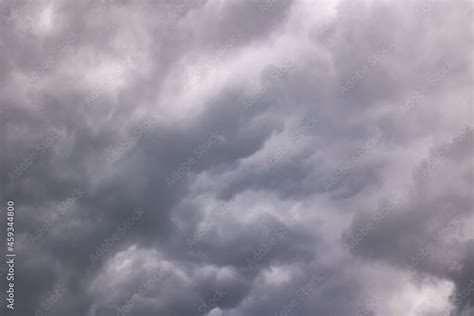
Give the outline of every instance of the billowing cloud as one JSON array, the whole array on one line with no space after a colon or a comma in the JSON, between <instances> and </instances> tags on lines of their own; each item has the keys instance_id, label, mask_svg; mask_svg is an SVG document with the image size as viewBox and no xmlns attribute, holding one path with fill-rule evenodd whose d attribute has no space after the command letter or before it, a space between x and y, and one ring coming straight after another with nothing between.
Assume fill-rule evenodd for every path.
<instances>
[{"instance_id":1,"label":"billowing cloud","mask_svg":"<svg viewBox=\"0 0 474 316\"><path fill-rule=\"evenodd\" d=\"M2 210L10 199L15 202L15 311L5 308L1 315L142 316L260 316L281 315L466 316L474 314L473 118L472 113L472 1L374 1L370 0L234 1L54 1L7 1L1 4L0 63ZM2 299L6 306L8 263L0 266ZM8 227L5 215L0 226Z\"/></svg>"}]
</instances>

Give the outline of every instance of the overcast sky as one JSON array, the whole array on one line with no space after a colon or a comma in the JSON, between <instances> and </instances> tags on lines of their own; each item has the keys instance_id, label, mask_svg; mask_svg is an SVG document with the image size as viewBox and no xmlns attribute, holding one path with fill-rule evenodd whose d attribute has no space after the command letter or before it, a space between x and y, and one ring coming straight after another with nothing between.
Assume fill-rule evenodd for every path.
<instances>
[{"instance_id":1,"label":"overcast sky","mask_svg":"<svg viewBox=\"0 0 474 316\"><path fill-rule=\"evenodd\" d=\"M474 316L473 116L472 111L473 62L473 0L265 0L203 0L5 1L0 2L0 74L1 236L6 239L6 201L14 200L16 216L15 311L6 309L5 246L0 255L2 315L41 316Z\"/></svg>"}]
</instances>

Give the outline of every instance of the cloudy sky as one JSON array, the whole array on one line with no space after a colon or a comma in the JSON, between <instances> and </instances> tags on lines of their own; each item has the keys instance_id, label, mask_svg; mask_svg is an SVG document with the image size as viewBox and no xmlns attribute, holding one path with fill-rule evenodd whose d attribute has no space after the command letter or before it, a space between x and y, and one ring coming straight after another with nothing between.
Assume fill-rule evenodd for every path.
<instances>
[{"instance_id":1,"label":"cloudy sky","mask_svg":"<svg viewBox=\"0 0 474 316\"><path fill-rule=\"evenodd\" d=\"M473 117L472 112L473 60L473 0L264 0L153 0L55 1L5 0L0 3L0 117L2 240L6 241L6 209L9 199L15 203L15 311L7 309L5 247L1 249L1 315L48 316L466 316L474 315Z\"/></svg>"}]
</instances>

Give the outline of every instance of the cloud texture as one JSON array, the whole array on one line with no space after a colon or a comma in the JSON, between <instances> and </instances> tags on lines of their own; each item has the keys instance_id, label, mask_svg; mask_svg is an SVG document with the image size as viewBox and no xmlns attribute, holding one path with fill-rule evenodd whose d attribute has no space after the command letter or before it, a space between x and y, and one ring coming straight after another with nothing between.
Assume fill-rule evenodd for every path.
<instances>
[{"instance_id":1,"label":"cloud texture","mask_svg":"<svg viewBox=\"0 0 474 316\"><path fill-rule=\"evenodd\" d=\"M16 311L4 310L5 315L98 316L127 315L134 316L270 316L283 315L326 316L474 316L473 116L472 111L473 59L473 1L403 0L183 1L44 1L5 1L0 4L0 113L2 201L16 201Z\"/></svg>"}]
</instances>

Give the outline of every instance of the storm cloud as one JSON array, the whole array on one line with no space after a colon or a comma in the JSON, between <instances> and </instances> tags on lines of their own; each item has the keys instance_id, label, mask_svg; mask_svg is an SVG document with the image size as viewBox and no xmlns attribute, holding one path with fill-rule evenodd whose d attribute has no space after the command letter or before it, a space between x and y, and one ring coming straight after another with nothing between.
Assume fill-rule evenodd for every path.
<instances>
[{"instance_id":1,"label":"storm cloud","mask_svg":"<svg viewBox=\"0 0 474 316\"><path fill-rule=\"evenodd\" d=\"M6 243L7 201L15 202L15 310L6 308L8 264L0 262L2 315L99 316L287 316L465 316L474 315L473 117L472 112L473 61L473 1L464 0L338 0L250 0L106 1L21 0L0 3L0 116L2 236Z\"/></svg>"}]
</instances>

